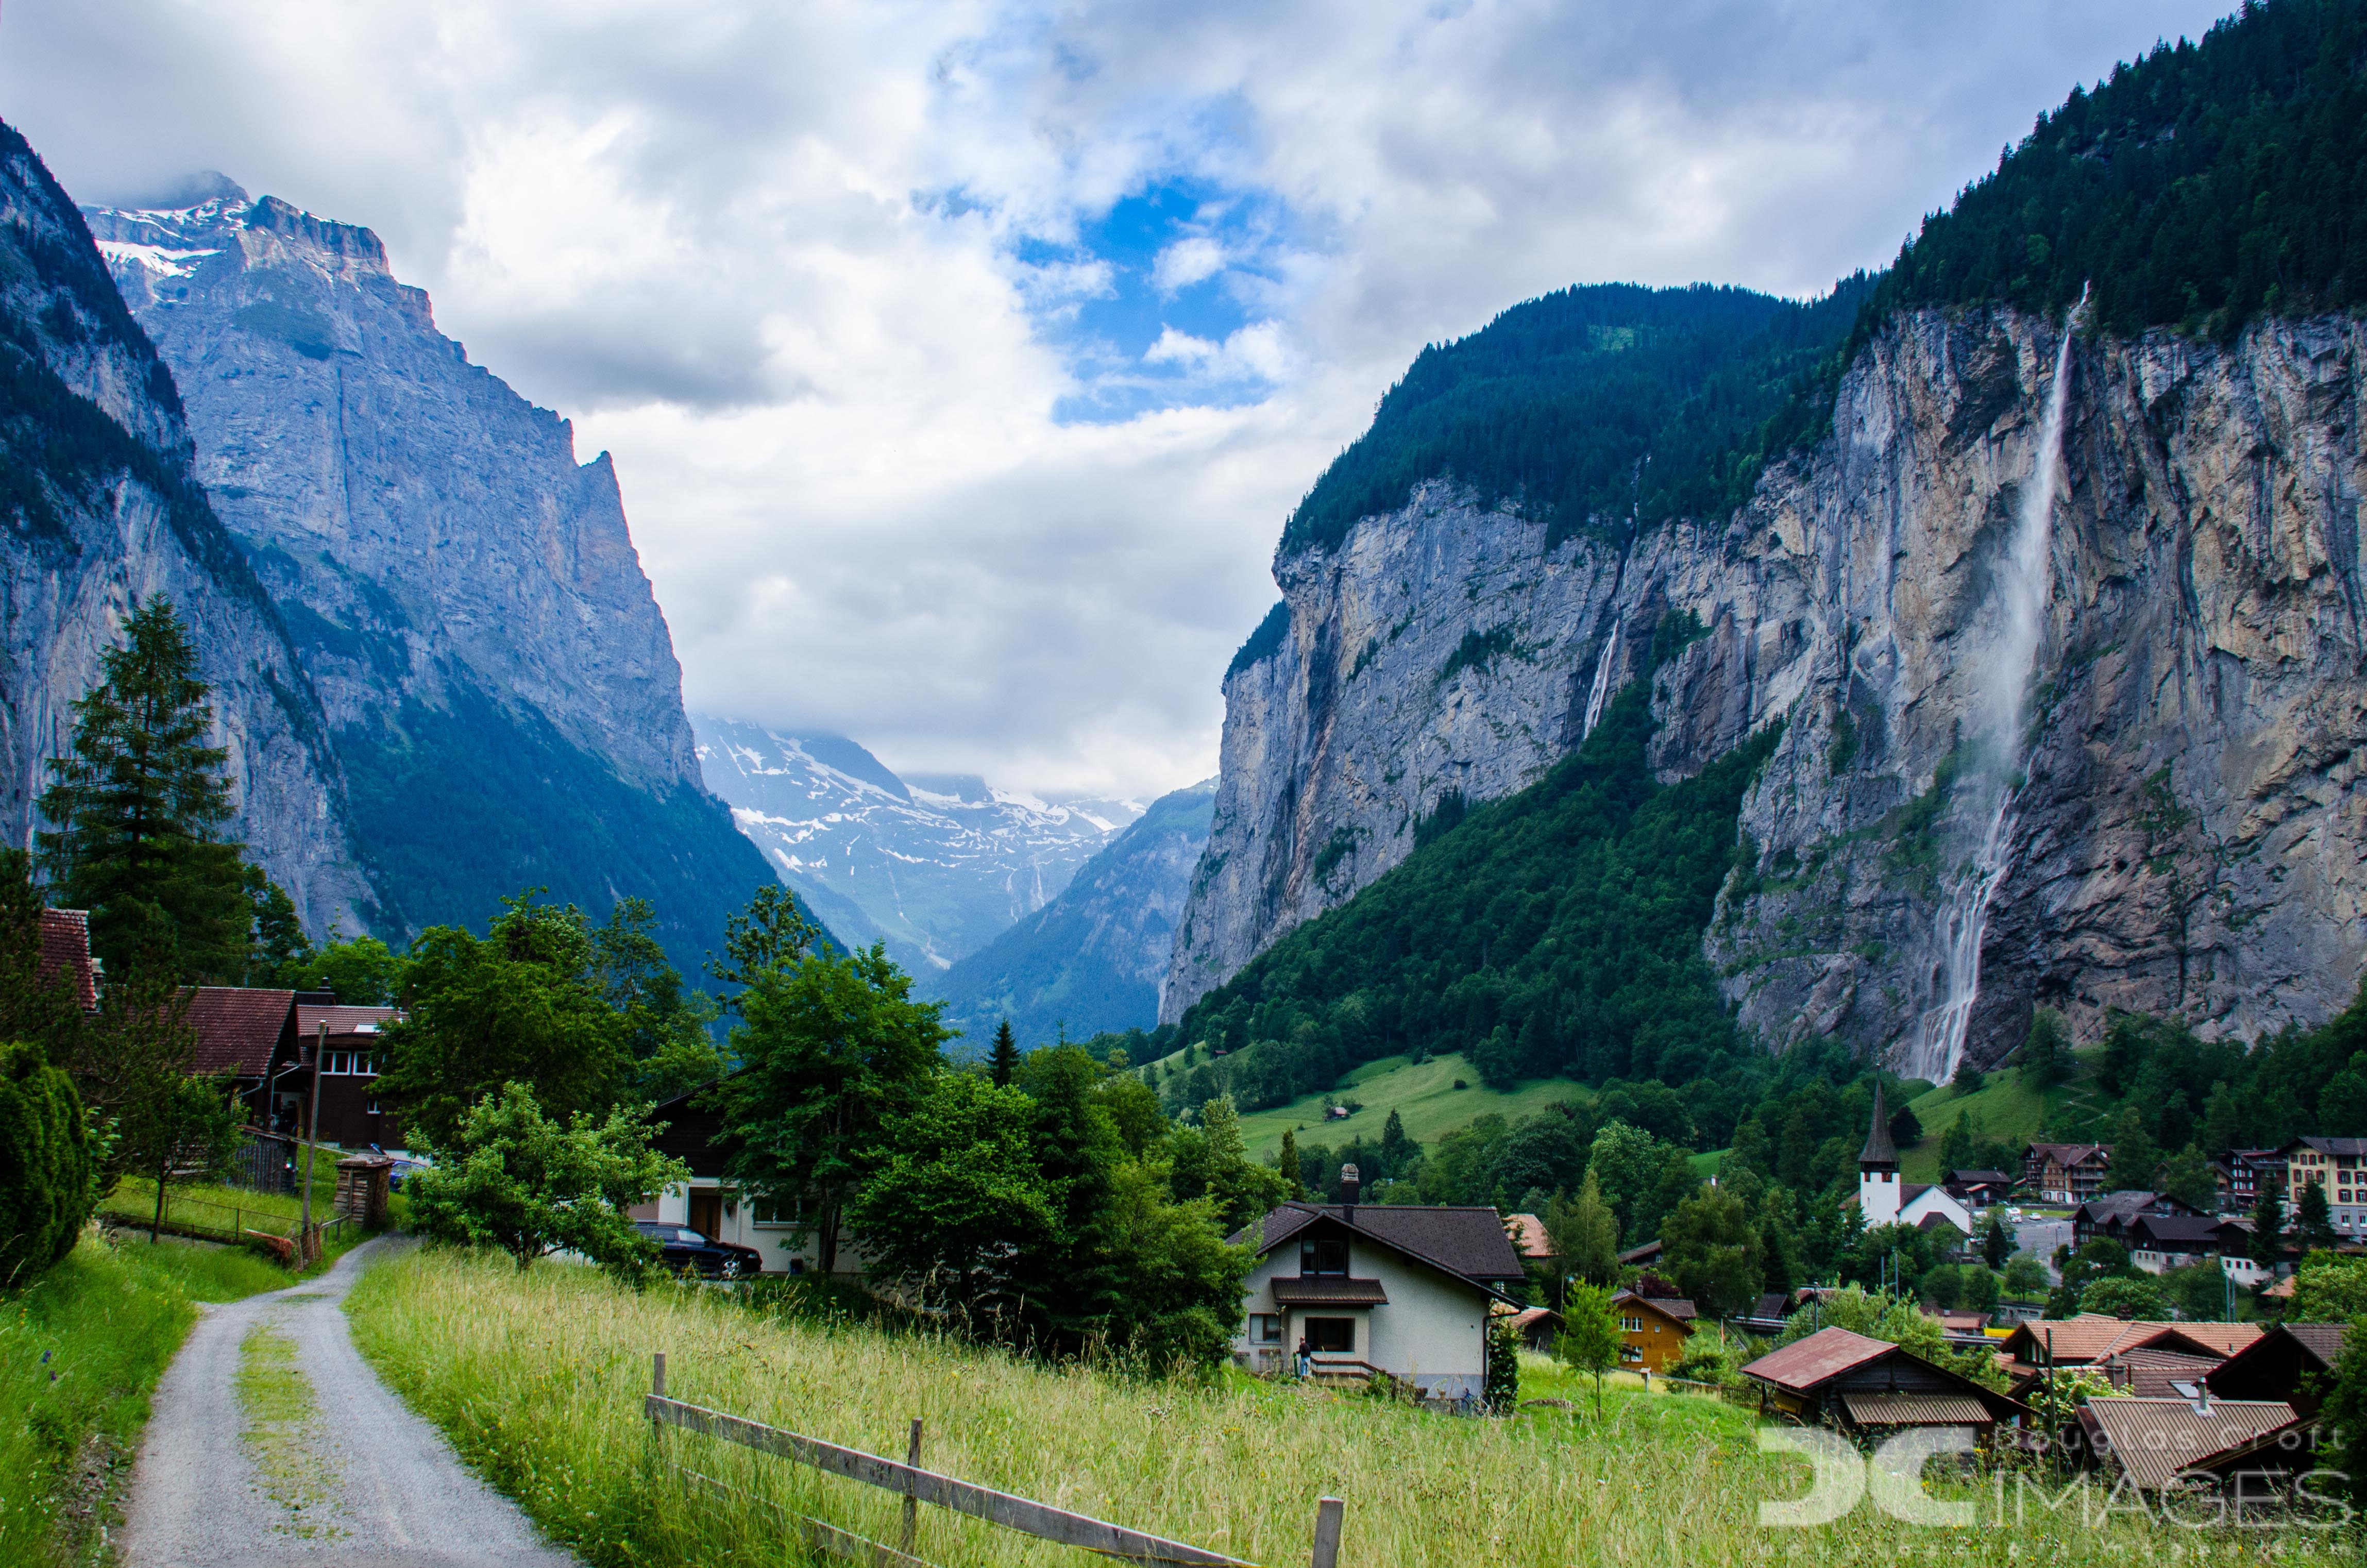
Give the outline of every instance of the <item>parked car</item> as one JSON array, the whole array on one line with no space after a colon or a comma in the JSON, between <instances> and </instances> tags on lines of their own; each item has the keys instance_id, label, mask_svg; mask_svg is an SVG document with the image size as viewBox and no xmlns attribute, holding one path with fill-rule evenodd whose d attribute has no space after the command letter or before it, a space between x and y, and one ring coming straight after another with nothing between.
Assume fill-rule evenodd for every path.
<instances>
[{"instance_id":1,"label":"parked car","mask_svg":"<svg viewBox=\"0 0 2367 1568\"><path fill-rule=\"evenodd\" d=\"M761 1271L761 1256L755 1250L717 1241L685 1226L651 1221L636 1221L636 1229L660 1244L663 1267L675 1272L688 1267L703 1277L730 1279L755 1275Z\"/></svg>"}]
</instances>

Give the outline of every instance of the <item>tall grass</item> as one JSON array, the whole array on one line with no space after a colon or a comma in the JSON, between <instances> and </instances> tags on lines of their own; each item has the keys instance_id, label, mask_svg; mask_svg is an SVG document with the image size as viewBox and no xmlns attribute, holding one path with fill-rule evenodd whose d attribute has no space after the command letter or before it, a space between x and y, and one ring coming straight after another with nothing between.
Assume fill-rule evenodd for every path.
<instances>
[{"instance_id":1,"label":"tall grass","mask_svg":"<svg viewBox=\"0 0 2367 1568\"><path fill-rule=\"evenodd\" d=\"M1586 1384L1532 1361L1524 1392L1563 1396L1579 1408L1471 1420L1229 1376L1202 1387L1142 1381L1078 1367L1048 1368L936 1337L764 1316L710 1289L668 1286L636 1294L586 1269L545 1263L522 1275L505 1262L426 1250L373 1267L348 1301L357 1342L389 1381L551 1533L597 1565L775 1563L797 1558L768 1509L687 1494L676 1464L884 1542L897 1540L900 1503L889 1494L678 1431L655 1437L640 1411L652 1350L667 1352L670 1394L878 1453L900 1455L908 1419L926 1421L926 1467L1272 1565L1307 1562L1317 1498L1328 1493L1347 1500L1344 1562L1363 1568L1478 1564L1869 1562L1936 1552L1959 1562L2113 1568L2139 1560L2232 1561L2259 1548L2227 1535L2199 1537L2121 1516L2090 1530L2067 1522L1952 1532L1905 1526L1866 1507L1819 1529L1761 1529L1756 1505L1806 1491L1806 1466L1756 1450L1751 1414L1709 1398L1609 1389L1599 1422ZM1082 1555L924 1507L919 1555L945 1564L1082 1563ZM2316 1548L2285 1538L2282 1560L2307 1560Z\"/></svg>"},{"instance_id":2,"label":"tall grass","mask_svg":"<svg viewBox=\"0 0 2367 1568\"><path fill-rule=\"evenodd\" d=\"M149 1393L194 1320L196 1301L225 1301L292 1283L293 1276L248 1252L168 1241L152 1246L144 1238L110 1244L91 1231L63 1261L19 1290L0 1295L0 1563L27 1564L78 1559L95 1547L110 1492L147 1414Z\"/></svg>"}]
</instances>

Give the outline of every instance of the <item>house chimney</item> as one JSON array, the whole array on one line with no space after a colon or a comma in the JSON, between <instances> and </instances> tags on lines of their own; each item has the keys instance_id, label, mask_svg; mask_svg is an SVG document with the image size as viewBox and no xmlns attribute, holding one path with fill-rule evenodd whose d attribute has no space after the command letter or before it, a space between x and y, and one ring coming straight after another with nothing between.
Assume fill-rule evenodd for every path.
<instances>
[{"instance_id":1,"label":"house chimney","mask_svg":"<svg viewBox=\"0 0 2367 1568\"><path fill-rule=\"evenodd\" d=\"M1353 1209L1359 1199L1361 1185L1359 1169L1354 1164L1342 1165L1340 1176L1342 1200L1347 1217L1352 1219Z\"/></svg>"}]
</instances>

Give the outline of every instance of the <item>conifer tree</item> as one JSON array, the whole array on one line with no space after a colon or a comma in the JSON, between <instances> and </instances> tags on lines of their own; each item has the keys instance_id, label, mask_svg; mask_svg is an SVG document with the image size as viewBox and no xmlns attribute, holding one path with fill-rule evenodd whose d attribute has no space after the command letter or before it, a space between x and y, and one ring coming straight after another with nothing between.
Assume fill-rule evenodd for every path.
<instances>
[{"instance_id":1,"label":"conifer tree","mask_svg":"<svg viewBox=\"0 0 2367 1568\"><path fill-rule=\"evenodd\" d=\"M1306 1190L1301 1172L1301 1162L1294 1131L1286 1129L1283 1134L1276 1163L1285 1185L1287 1199L1292 1201L1305 1200Z\"/></svg>"},{"instance_id":2,"label":"conifer tree","mask_svg":"<svg viewBox=\"0 0 2367 1568\"><path fill-rule=\"evenodd\" d=\"M215 836L232 813L224 749L205 744L213 725L207 684L198 676L196 653L169 600L158 596L136 610L126 623L126 645L102 653L105 681L75 703L76 725L70 756L51 760L52 782L40 800L41 813L54 825L38 835L45 869L59 902L89 911L93 949L112 972L127 973L137 960L152 962L186 979L236 978L246 964L253 909L244 893L238 845Z\"/></svg>"},{"instance_id":3,"label":"conifer tree","mask_svg":"<svg viewBox=\"0 0 2367 1568\"><path fill-rule=\"evenodd\" d=\"M1020 1055L1009 1019L1005 1017L998 1023L990 1057L990 1070L993 1084L998 1087L1010 1087L1020 1065Z\"/></svg>"}]
</instances>

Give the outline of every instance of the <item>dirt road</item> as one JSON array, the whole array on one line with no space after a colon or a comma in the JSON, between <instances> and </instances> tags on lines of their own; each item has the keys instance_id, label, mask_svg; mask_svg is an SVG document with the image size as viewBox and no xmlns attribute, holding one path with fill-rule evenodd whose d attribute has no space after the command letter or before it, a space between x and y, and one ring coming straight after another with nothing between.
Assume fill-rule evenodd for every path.
<instances>
[{"instance_id":1,"label":"dirt road","mask_svg":"<svg viewBox=\"0 0 2367 1568\"><path fill-rule=\"evenodd\" d=\"M132 1477L122 1551L130 1568L208 1568L284 1563L341 1568L571 1568L576 1557L546 1542L517 1507L465 1469L441 1437L384 1386L353 1346L341 1302L370 1255L398 1243L383 1238L350 1253L318 1280L208 1309L160 1383Z\"/></svg>"}]
</instances>

